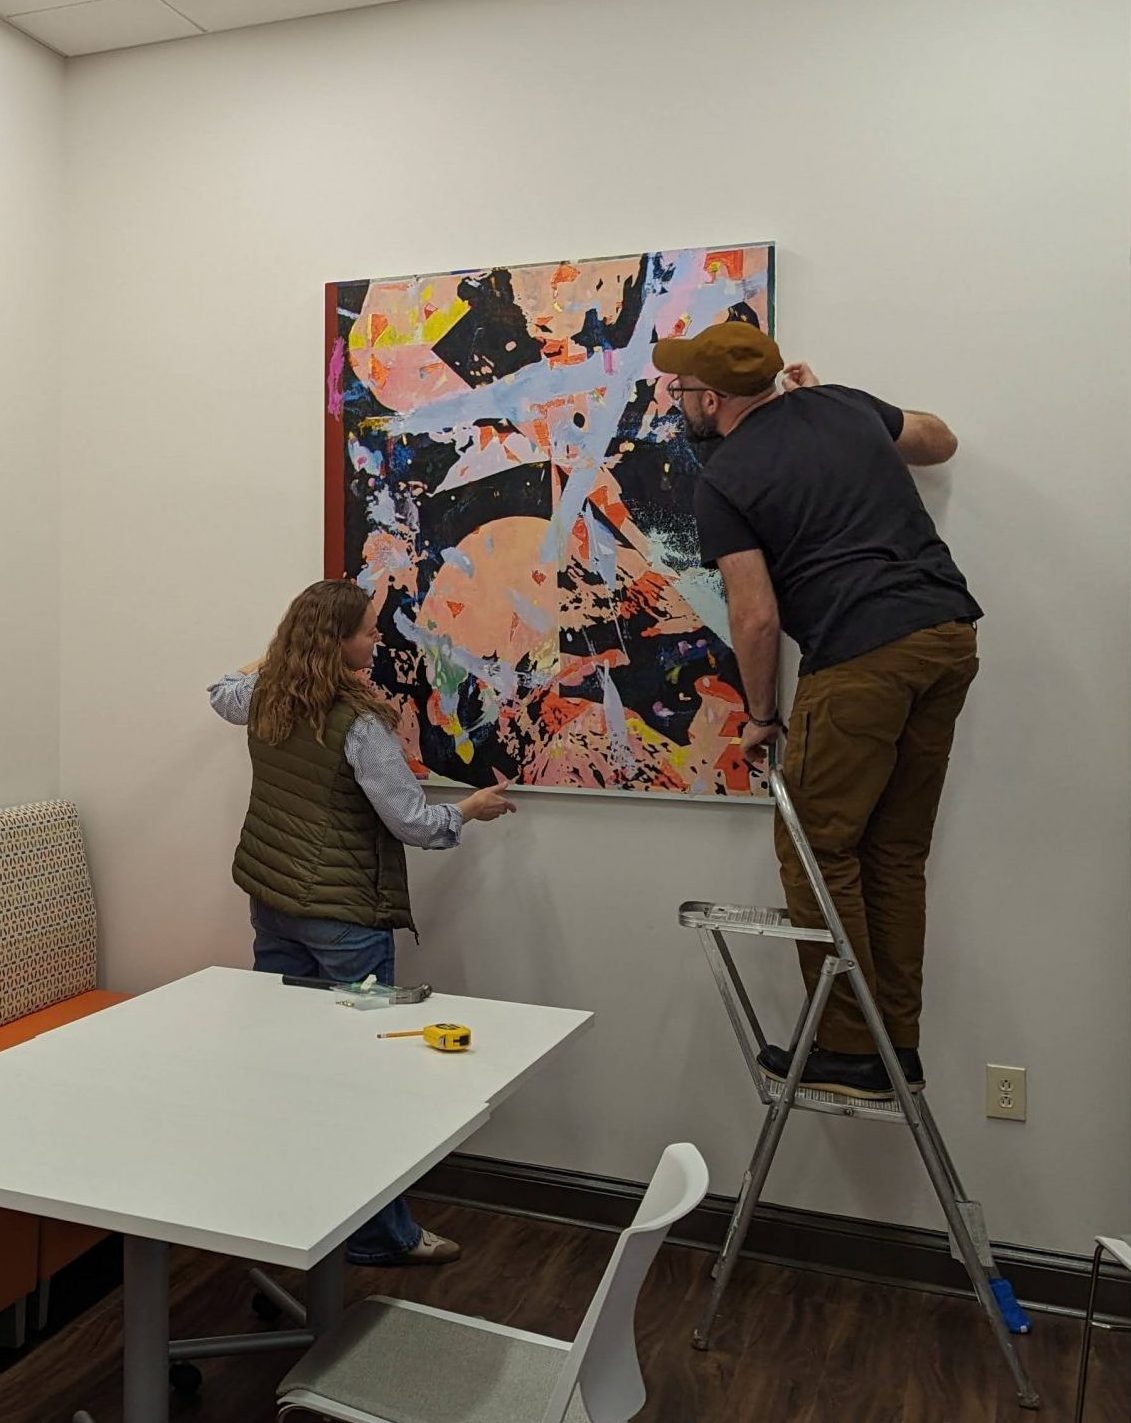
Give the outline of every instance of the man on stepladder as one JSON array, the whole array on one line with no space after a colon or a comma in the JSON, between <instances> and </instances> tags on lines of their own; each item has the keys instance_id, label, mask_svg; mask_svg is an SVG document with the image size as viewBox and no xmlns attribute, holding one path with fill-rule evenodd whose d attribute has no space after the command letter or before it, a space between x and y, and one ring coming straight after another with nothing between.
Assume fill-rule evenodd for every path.
<instances>
[{"instance_id":1,"label":"man on stepladder","mask_svg":"<svg viewBox=\"0 0 1131 1423\"><path fill-rule=\"evenodd\" d=\"M821 385L806 364L785 366L775 341L751 324L729 320L688 339L660 340L652 356L657 369L676 377L669 386L693 439L719 441L696 483L695 508L704 565L719 567L726 590L731 633L751 716L741 743L750 762L761 763L782 727L776 700L780 629L798 642L802 656L783 764L783 776L909 1083L919 1088L925 1079L918 1052L925 923L925 868L957 718L978 668L975 623L982 614L923 504L907 467L942 464L958 446L949 428L934 415L900 409L859 390ZM891 1097L891 1083L848 983L837 978L801 1083L859 1097ZM812 890L779 816L775 839L790 918L796 926L822 925ZM812 994L827 947L801 944L802 971ZM785 1079L790 1052L771 1045L758 1058L767 1074Z\"/></svg>"}]
</instances>

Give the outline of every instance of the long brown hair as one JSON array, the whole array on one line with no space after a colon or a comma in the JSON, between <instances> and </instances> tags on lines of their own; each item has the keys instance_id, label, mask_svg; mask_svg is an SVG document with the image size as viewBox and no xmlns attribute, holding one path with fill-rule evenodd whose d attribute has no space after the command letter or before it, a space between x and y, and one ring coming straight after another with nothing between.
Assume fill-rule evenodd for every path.
<instances>
[{"instance_id":1,"label":"long brown hair","mask_svg":"<svg viewBox=\"0 0 1131 1423\"><path fill-rule=\"evenodd\" d=\"M322 580L307 587L290 604L268 649L260 669L250 716L250 727L256 737L274 746L286 741L299 721L308 724L321 744L327 719L334 704L341 699L361 713L373 713L390 730L397 728L398 714L345 665L341 642L358 632L371 597L350 580Z\"/></svg>"}]
</instances>

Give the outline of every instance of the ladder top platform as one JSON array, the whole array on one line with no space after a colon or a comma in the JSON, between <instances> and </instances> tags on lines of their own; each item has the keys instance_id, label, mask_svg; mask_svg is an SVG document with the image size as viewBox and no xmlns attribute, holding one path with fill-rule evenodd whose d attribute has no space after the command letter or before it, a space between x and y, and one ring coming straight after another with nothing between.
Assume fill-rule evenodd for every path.
<instances>
[{"instance_id":1,"label":"ladder top platform","mask_svg":"<svg viewBox=\"0 0 1131 1423\"><path fill-rule=\"evenodd\" d=\"M898 1100L857 1098L819 1088L799 1086L793 1104L794 1108L846 1117L855 1117L888 1122L906 1123L906 1118ZM780 1099L784 1092L785 1083L761 1072L761 1082L766 1094L771 1101Z\"/></svg>"},{"instance_id":2,"label":"ladder top platform","mask_svg":"<svg viewBox=\"0 0 1131 1423\"><path fill-rule=\"evenodd\" d=\"M708 901L685 901L679 908L679 921L681 925L692 928L759 935L811 942L833 943L833 934L826 928L801 928L791 923L784 909L715 904Z\"/></svg>"}]
</instances>

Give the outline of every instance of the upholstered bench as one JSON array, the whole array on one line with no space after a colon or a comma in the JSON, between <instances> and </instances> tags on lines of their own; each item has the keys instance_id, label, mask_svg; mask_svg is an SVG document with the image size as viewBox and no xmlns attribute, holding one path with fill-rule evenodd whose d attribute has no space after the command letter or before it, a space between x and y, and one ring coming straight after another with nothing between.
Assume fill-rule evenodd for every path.
<instances>
[{"instance_id":1,"label":"upholstered bench","mask_svg":"<svg viewBox=\"0 0 1131 1423\"><path fill-rule=\"evenodd\" d=\"M0 1051L122 1001L127 996L97 989L97 928L94 900L76 808L71 802L58 800L0 809ZM0 1342L17 1345L23 1342L27 1296L36 1292L39 1325L45 1321L49 1278L104 1237L105 1231L0 1209L0 1310L8 1311Z\"/></svg>"}]
</instances>

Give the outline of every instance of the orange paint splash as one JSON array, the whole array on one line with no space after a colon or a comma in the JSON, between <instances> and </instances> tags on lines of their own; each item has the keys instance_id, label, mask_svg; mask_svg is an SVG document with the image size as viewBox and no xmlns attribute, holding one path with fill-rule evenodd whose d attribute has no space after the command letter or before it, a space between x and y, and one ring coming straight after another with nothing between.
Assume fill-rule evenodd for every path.
<instances>
[{"instance_id":1,"label":"orange paint splash","mask_svg":"<svg viewBox=\"0 0 1131 1423\"><path fill-rule=\"evenodd\" d=\"M713 276L721 270L725 271L730 278L738 280L743 275L743 254L739 251L731 249L711 252L706 253L703 265L706 272Z\"/></svg>"},{"instance_id":2,"label":"orange paint splash","mask_svg":"<svg viewBox=\"0 0 1131 1423\"><path fill-rule=\"evenodd\" d=\"M686 791L687 785L683 775L667 761L660 764L655 773L651 788L668 791L681 792Z\"/></svg>"},{"instance_id":3,"label":"orange paint splash","mask_svg":"<svg viewBox=\"0 0 1131 1423\"><path fill-rule=\"evenodd\" d=\"M619 616L627 619L639 612L656 611L661 607L667 587L666 579L659 573L650 570L626 586L620 601ZM657 632L664 629L656 628Z\"/></svg>"},{"instance_id":4,"label":"orange paint splash","mask_svg":"<svg viewBox=\"0 0 1131 1423\"><path fill-rule=\"evenodd\" d=\"M750 784L750 768L737 746L728 746L722 750L714 763L714 769L720 773L728 790L735 792L748 792Z\"/></svg>"},{"instance_id":5,"label":"orange paint splash","mask_svg":"<svg viewBox=\"0 0 1131 1423\"><path fill-rule=\"evenodd\" d=\"M597 487L590 497L590 501L596 508L600 509L611 524L619 530L627 521L629 517L629 511L626 505L620 500L611 495L607 487Z\"/></svg>"},{"instance_id":6,"label":"orange paint splash","mask_svg":"<svg viewBox=\"0 0 1131 1423\"><path fill-rule=\"evenodd\" d=\"M628 664L628 656L618 648L611 648L590 656L571 658L563 655L559 681L561 685L576 685L593 675L602 665L611 669Z\"/></svg>"},{"instance_id":7,"label":"orange paint splash","mask_svg":"<svg viewBox=\"0 0 1131 1423\"><path fill-rule=\"evenodd\" d=\"M564 339L547 339L542 342L542 352L551 367L560 367L581 364L588 359L586 352L575 347L571 341Z\"/></svg>"},{"instance_id":8,"label":"orange paint splash","mask_svg":"<svg viewBox=\"0 0 1131 1423\"><path fill-rule=\"evenodd\" d=\"M591 709L593 704L585 699L565 697L551 691L542 700L539 710L540 719L550 735L556 735L568 724Z\"/></svg>"},{"instance_id":9,"label":"orange paint splash","mask_svg":"<svg viewBox=\"0 0 1131 1423\"><path fill-rule=\"evenodd\" d=\"M695 686L696 690L703 699L716 698L731 702L740 707L743 705L741 695L733 686L712 675L706 675L696 680Z\"/></svg>"}]
</instances>

